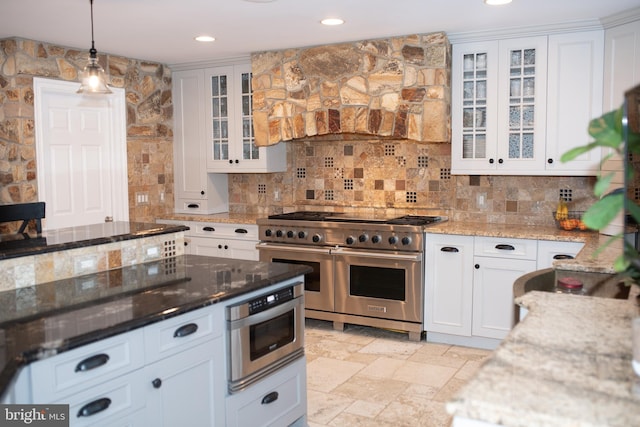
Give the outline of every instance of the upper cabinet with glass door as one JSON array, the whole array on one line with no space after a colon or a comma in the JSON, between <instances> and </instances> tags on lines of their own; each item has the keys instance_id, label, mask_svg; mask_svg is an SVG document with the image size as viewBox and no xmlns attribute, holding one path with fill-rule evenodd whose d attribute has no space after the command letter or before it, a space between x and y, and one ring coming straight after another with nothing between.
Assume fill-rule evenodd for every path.
<instances>
[{"instance_id":1,"label":"upper cabinet with glass door","mask_svg":"<svg viewBox=\"0 0 640 427\"><path fill-rule=\"evenodd\" d=\"M546 37L459 44L453 46L452 131L452 174L510 174L516 171L521 174L538 169L544 155L544 106L546 90L536 91L536 87L546 88Z\"/></svg>"},{"instance_id":2,"label":"upper cabinet with glass door","mask_svg":"<svg viewBox=\"0 0 640 427\"><path fill-rule=\"evenodd\" d=\"M474 43L453 44L452 80L452 174L547 175L591 175L597 173L599 158L592 157L579 164L562 164L558 158L572 147L588 144L589 140L587 133L589 118L599 115L597 106L601 104L602 66L601 32L590 32L508 39Z\"/></svg>"},{"instance_id":3,"label":"upper cabinet with glass door","mask_svg":"<svg viewBox=\"0 0 640 427\"><path fill-rule=\"evenodd\" d=\"M255 147L254 142L252 115L252 107L251 68L250 64L243 64L205 69L205 79L206 101L205 105L207 145L206 163L208 172L246 172L250 173L261 172L278 172L286 170L286 149L283 143L268 147Z\"/></svg>"}]
</instances>

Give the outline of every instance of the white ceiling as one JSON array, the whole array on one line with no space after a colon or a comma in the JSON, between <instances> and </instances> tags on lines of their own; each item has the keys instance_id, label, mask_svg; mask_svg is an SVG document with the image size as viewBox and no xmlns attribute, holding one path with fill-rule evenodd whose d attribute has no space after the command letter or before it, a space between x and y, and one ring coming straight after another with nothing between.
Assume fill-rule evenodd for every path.
<instances>
[{"instance_id":1,"label":"white ceiling","mask_svg":"<svg viewBox=\"0 0 640 427\"><path fill-rule=\"evenodd\" d=\"M220 60L245 56L253 52L438 31L454 33L516 27L544 25L604 18L640 6L639 0L515 0L508 6L488 7L480 0L276 0L272 2L239 0L94 0L95 41L98 52L171 64ZM88 50L91 41L89 0L0 0L0 38L13 36L47 42L58 45ZM346 24L336 27L327 27L318 23L324 17L342 17ZM192 38L202 34L213 35L217 40L212 43L197 43Z\"/></svg>"}]
</instances>

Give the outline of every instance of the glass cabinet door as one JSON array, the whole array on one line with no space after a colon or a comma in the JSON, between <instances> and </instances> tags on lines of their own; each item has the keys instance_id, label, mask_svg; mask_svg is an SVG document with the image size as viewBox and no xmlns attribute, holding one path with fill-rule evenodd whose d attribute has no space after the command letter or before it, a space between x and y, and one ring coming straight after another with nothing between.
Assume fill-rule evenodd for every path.
<instances>
[{"instance_id":1,"label":"glass cabinet door","mask_svg":"<svg viewBox=\"0 0 640 427\"><path fill-rule=\"evenodd\" d=\"M214 160L229 160L229 95L228 76L224 74L210 76L211 84L210 103L211 101L211 115L208 119L212 125L212 136L210 134L211 148Z\"/></svg>"},{"instance_id":2,"label":"glass cabinet door","mask_svg":"<svg viewBox=\"0 0 640 427\"><path fill-rule=\"evenodd\" d=\"M487 154L486 145L487 115L487 52L481 53L469 53L463 55L463 91L462 95L463 103L462 137L462 158L466 159L473 158L485 159Z\"/></svg>"},{"instance_id":3,"label":"glass cabinet door","mask_svg":"<svg viewBox=\"0 0 640 427\"><path fill-rule=\"evenodd\" d=\"M252 75L249 71L241 74L241 100L242 142L242 156L243 160L253 160L259 158L259 150L254 143L254 136L252 114L252 90L251 83Z\"/></svg>"}]
</instances>

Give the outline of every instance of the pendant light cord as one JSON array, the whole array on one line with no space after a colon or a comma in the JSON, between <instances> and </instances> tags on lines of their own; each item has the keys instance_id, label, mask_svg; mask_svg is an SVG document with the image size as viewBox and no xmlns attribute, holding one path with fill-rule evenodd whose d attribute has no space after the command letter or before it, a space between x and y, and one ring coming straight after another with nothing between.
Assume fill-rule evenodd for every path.
<instances>
[{"instance_id":1,"label":"pendant light cord","mask_svg":"<svg viewBox=\"0 0 640 427\"><path fill-rule=\"evenodd\" d=\"M90 56L92 58L96 58L97 54L97 50L95 49L94 36L94 31L93 10L93 0L90 0L91 21L91 39L92 39L91 43Z\"/></svg>"}]
</instances>

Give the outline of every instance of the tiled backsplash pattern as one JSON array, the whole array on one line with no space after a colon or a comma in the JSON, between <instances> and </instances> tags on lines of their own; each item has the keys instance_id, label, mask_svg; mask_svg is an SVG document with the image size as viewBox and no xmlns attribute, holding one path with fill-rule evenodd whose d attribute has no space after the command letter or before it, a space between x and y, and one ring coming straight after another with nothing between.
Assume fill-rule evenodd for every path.
<instances>
[{"instance_id":1,"label":"tiled backsplash pattern","mask_svg":"<svg viewBox=\"0 0 640 427\"><path fill-rule=\"evenodd\" d=\"M464 221L538 225L555 225L553 214L560 196L570 197L570 210L584 210L595 201L592 192L595 177L506 176L463 176L451 175L450 145L384 140L322 142L310 141L286 142L290 168L287 172L263 175L255 174L235 174L230 181L231 200L230 207L231 212L262 215L299 209L343 211L358 210L362 211L375 210L400 211L417 214L439 213L448 215L452 220Z\"/></svg>"}]
</instances>

